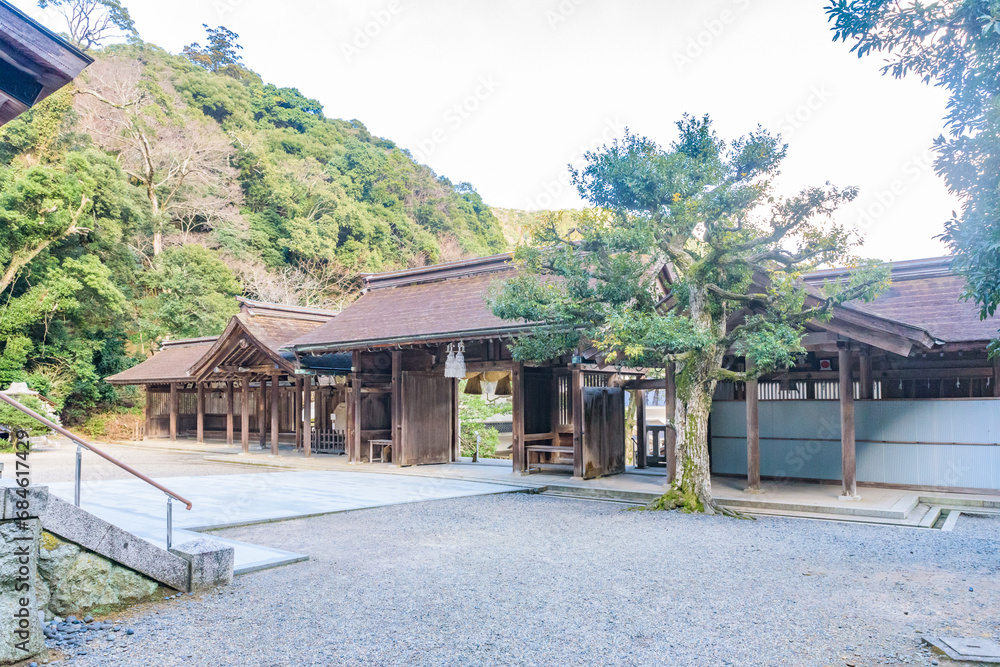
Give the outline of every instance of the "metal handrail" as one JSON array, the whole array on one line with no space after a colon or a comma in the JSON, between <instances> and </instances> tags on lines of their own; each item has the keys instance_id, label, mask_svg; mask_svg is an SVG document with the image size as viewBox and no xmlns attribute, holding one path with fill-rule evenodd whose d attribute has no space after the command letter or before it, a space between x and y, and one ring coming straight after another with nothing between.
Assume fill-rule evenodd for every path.
<instances>
[{"instance_id":1,"label":"metal handrail","mask_svg":"<svg viewBox=\"0 0 1000 667\"><path fill-rule=\"evenodd\" d=\"M56 432L66 437L77 444L74 497L75 504L78 508L80 504L81 470L82 466L81 447L85 448L125 471L154 487L167 495L167 548L171 548L172 538L172 500L176 499L185 504L187 510L191 510L192 502L175 493L124 463L118 460L71 432L40 415L4 393L0 392L0 400L15 408Z\"/></svg>"}]
</instances>

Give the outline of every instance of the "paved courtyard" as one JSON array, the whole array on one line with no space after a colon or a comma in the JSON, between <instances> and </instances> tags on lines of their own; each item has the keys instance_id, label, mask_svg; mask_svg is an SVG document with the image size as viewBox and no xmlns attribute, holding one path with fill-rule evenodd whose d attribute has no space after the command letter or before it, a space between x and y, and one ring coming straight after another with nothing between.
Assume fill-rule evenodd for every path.
<instances>
[{"instance_id":1,"label":"paved courtyard","mask_svg":"<svg viewBox=\"0 0 1000 667\"><path fill-rule=\"evenodd\" d=\"M71 664L112 666L227 665L797 665L950 664L922 648L921 636L933 633L1000 638L1000 519L963 516L953 532L769 517L748 521L670 513L628 512L614 504L523 494L501 494L397 505L225 530L219 536L308 554L308 561L240 576L232 586L214 593L146 604L120 615L137 633L113 642L96 641Z\"/></svg>"}]
</instances>

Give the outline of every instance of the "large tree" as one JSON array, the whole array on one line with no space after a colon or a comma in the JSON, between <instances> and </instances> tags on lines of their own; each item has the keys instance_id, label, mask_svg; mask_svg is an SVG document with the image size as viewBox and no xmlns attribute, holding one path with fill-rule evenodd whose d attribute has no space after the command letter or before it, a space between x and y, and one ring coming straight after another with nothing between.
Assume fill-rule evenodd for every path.
<instances>
[{"instance_id":1,"label":"large tree","mask_svg":"<svg viewBox=\"0 0 1000 667\"><path fill-rule=\"evenodd\" d=\"M929 3L882 0L837 0L826 7L834 28L834 39L853 42L852 50L860 57L877 53L887 57L882 71L897 78L912 75L949 91L950 97L945 124L947 135L934 140L936 152L935 170L945 179L950 191L962 197L962 211L946 223L943 237L957 256L956 267L968 278L967 296L980 305L982 317L992 316L1000 302L1000 4L994 0L945 0Z\"/></svg>"},{"instance_id":2,"label":"large tree","mask_svg":"<svg viewBox=\"0 0 1000 667\"><path fill-rule=\"evenodd\" d=\"M83 50L90 50L112 36L123 36L134 39L138 36L134 23L126 7L118 0L38 0L39 7L45 9L51 7L60 12L65 19L71 42Z\"/></svg>"},{"instance_id":3,"label":"large tree","mask_svg":"<svg viewBox=\"0 0 1000 667\"><path fill-rule=\"evenodd\" d=\"M718 381L739 382L788 365L804 351L799 342L806 321L827 317L834 306L855 298L872 298L887 281L887 271L874 263L860 263L851 253L859 238L831 219L837 206L855 197L854 188L810 187L789 198L775 194L771 183L787 150L778 138L760 129L734 141L724 142L713 132L709 118L684 117L678 124L679 138L667 149L632 133L597 152L586 153L586 165L572 175L580 194L595 207L594 213L570 234L560 234L554 225L537 231L533 244L517 249L522 272L491 297L496 315L542 323L512 346L515 359L543 360L594 345L614 363L653 368L675 367L677 392L675 418L677 465L675 486L664 495L660 505L707 512L722 511L712 498L708 453L708 421L714 391ZM859 266L849 282L825 287L817 304L806 308L807 290L799 279L801 273L827 263ZM745 357L754 371L723 367L726 355ZM672 277L668 294L658 287L658 277L665 265Z\"/></svg>"}]
</instances>

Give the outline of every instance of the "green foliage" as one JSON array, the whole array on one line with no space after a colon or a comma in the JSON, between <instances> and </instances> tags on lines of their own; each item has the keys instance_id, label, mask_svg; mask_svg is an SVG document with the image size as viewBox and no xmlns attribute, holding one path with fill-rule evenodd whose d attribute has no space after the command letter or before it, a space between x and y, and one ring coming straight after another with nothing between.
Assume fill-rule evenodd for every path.
<instances>
[{"instance_id":1,"label":"green foliage","mask_svg":"<svg viewBox=\"0 0 1000 667\"><path fill-rule=\"evenodd\" d=\"M460 420L462 425L461 438L462 456L471 456L475 450L477 432L481 439L479 452L481 458L493 458L499 446L499 434L496 428L484 425L485 420L496 415L512 415L512 404L510 400L502 397L495 397L491 400L483 394L466 394L464 391L467 380L462 380L459 387L460 395Z\"/></svg>"},{"instance_id":2,"label":"green foliage","mask_svg":"<svg viewBox=\"0 0 1000 667\"><path fill-rule=\"evenodd\" d=\"M935 171L945 179L950 191L963 199L962 211L946 223L943 238L957 256L954 267L967 277L967 297L979 305L982 318L992 316L1000 303L1000 4L994 0L949 0L931 3L899 3L886 0L838 0L828 3L826 10L834 26L834 40L853 41L852 50L860 57L877 53L886 59L882 71L897 78L915 74L925 82L947 89L950 95L945 125L947 135L935 139Z\"/></svg>"},{"instance_id":3,"label":"green foliage","mask_svg":"<svg viewBox=\"0 0 1000 667\"><path fill-rule=\"evenodd\" d=\"M46 434L51 431L36 420L6 403L0 403L0 425L10 432L25 431L32 437ZM48 408L38 397L30 395L13 397L22 405L45 417L52 418Z\"/></svg>"},{"instance_id":4,"label":"green foliage","mask_svg":"<svg viewBox=\"0 0 1000 667\"><path fill-rule=\"evenodd\" d=\"M234 300L241 290L231 270L214 252L202 246L186 245L166 249L157 259L155 270L146 277L150 287L156 294L151 308L155 313L162 329L179 337L196 337L221 333L230 318L238 312L238 303Z\"/></svg>"},{"instance_id":5,"label":"green foliage","mask_svg":"<svg viewBox=\"0 0 1000 667\"><path fill-rule=\"evenodd\" d=\"M360 122L327 118L320 103L295 89L265 83L243 65L236 35L221 27L210 31L207 46L193 45L177 56L140 41L103 47L77 85L88 94L60 91L0 129L0 382L30 380L60 405L66 423L83 422L91 412L129 408L138 400L133 390L112 388L102 380L146 358L162 338L219 334L237 307L234 296L254 292L235 278L240 262L268 270L272 281L307 274L340 302L359 271L401 268L440 260L505 251L507 246L496 218L469 184L455 185L419 164L390 141L373 136ZM177 156L190 142L217 142L216 185L203 185L211 176L200 170L188 176L182 188L157 187L159 216L131 158L127 138L112 142L102 122L108 117L129 120L131 129L147 133L160 157L170 150ZM135 104L124 109L107 106L94 93L126 91ZM155 231L164 231L164 251L155 257L150 249ZM90 6L99 0L64 0L59 7ZM201 198L214 198L226 209L201 206ZM100 13L114 5L100 0Z\"/></svg>"}]
</instances>

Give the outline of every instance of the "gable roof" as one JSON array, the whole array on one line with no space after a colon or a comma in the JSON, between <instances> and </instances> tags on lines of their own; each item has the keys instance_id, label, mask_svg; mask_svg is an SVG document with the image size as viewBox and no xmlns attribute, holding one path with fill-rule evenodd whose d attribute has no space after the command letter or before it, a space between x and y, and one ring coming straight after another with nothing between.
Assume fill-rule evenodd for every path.
<instances>
[{"instance_id":1,"label":"gable roof","mask_svg":"<svg viewBox=\"0 0 1000 667\"><path fill-rule=\"evenodd\" d=\"M190 379L188 374L191 368L214 344L216 337L207 337L163 342L160 349L149 358L137 365L120 373L105 378L106 382L115 385L146 384L157 382L186 381Z\"/></svg>"},{"instance_id":2,"label":"gable roof","mask_svg":"<svg viewBox=\"0 0 1000 667\"><path fill-rule=\"evenodd\" d=\"M510 255L504 254L393 272L363 275L365 290L362 296L332 320L295 340L288 346L298 351L345 350L417 342L439 342L459 338L467 340L523 331L532 328L528 323L503 320L494 315L484 299L493 284L516 275Z\"/></svg>"}]
</instances>

